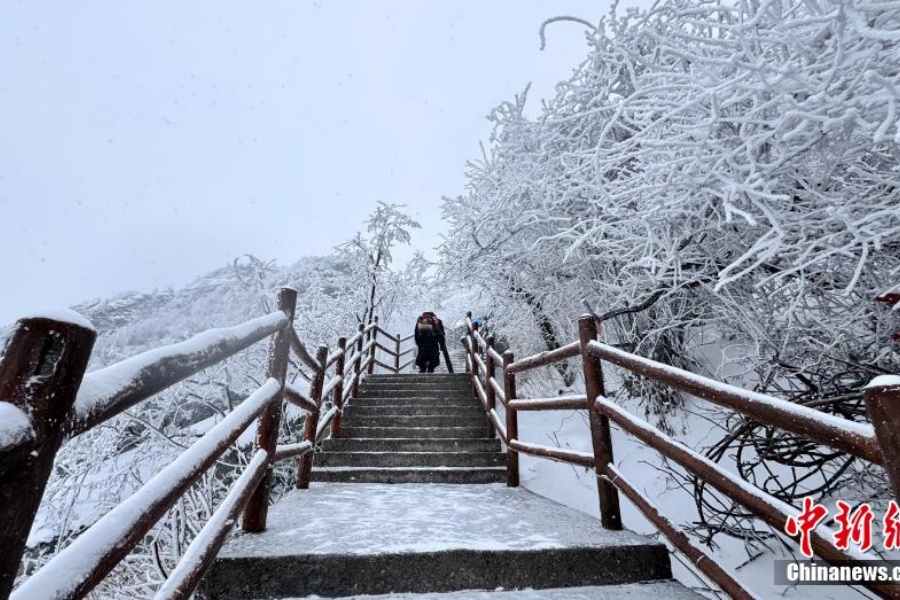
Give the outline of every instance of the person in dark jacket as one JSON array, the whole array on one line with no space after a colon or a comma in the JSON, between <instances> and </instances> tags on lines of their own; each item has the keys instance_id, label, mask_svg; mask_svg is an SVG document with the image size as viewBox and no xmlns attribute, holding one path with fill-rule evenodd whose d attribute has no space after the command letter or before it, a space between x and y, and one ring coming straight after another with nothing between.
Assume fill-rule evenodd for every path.
<instances>
[{"instance_id":1,"label":"person in dark jacket","mask_svg":"<svg viewBox=\"0 0 900 600\"><path fill-rule=\"evenodd\" d=\"M445 331L442 323L433 312L424 312L417 320L414 335L418 350L415 364L418 368L420 373L433 373L435 369L440 363L440 352L441 344L445 338Z\"/></svg>"}]
</instances>

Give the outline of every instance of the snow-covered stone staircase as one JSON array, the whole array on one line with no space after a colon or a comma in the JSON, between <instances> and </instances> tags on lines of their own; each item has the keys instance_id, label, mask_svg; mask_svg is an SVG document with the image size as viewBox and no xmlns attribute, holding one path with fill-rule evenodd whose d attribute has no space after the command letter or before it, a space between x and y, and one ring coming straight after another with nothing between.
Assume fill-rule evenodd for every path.
<instances>
[{"instance_id":1,"label":"snow-covered stone staircase","mask_svg":"<svg viewBox=\"0 0 900 600\"><path fill-rule=\"evenodd\" d=\"M486 437L488 422L465 374L436 374L420 375L373 375L368 377L345 414L340 438L329 439L321 445L323 452L316 454L312 480L324 482L388 483L488 483L506 481L505 454L500 452L500 440Z\"/></svg>"},{"instance_id":2,"label":"snow-covered stone staircase","mask_svg":"<svg viewBox=\"0 0 900 600\"><path fill-rule=\"evenodd\" d=\"M555 598L559 591L543 592L549 588L578 588L582 594L563 597L657 600L663 598L700 600L670 580L669 554L663 545L628 531L605 531L596 519L540 497L521 488L510 488L502 484L379 484L313 483L309 489L290 493L270 509L267 532L241 535L227 543L205 578L204 594L211 599L284 598L309 596L332 597L396 593L441 593L465 590L533 590L527 598Z\"/></svg>"},{"instance_id":3,"label":"snow-covered stone staircase","mask_svg":"<svg viewBox=\"0 0 900 600\"><path fill-rule=\"evenodd\" d=\"M603 530L598 520L518 488L507 488L505 481L505 461L497 440L486 437L487 421L465 375L371 375L347 411L341 438L326 441L315 457L311 488L293 491L269 509L267 532L239 535L225 545L203 581L202 596L214 599L286 598L311 596L328 597L402 593L427 594L429 598L471 599L497 595L497 600L528 598L657 600L661 597L684 600L700 598L671 580L669 557L664 545L630 532Z\"/></svg>"}]
</instances>

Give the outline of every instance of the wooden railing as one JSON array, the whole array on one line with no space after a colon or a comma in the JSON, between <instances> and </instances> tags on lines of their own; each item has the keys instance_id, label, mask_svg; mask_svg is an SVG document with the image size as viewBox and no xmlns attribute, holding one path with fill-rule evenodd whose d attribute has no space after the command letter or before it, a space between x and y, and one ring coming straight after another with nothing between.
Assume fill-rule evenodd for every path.
<instances>
[{"instance_id":1,"label":"wooden railing","mask_svg":"<svg viewBox=\"0 0 900 600\"><path fill-rule=\"evenodd\" d=\"M516 360L512 352L496 353L492 335L485 340L467 313L467 370L471 375L473 393L480 399L493 426L507 447L508 486L519 486L519 453L590 468L596 472L601 523L604 528L617 530L622 528L618 494L619 490L693 565L732 598L756 598L638 490L614 464L610 421L746 508L777 531L783 531L788 518L799 516L800 510L773 497L674 440L650 424L630 414L605 397L603 366L606 362L742 414L762 424L776 427L884 467L896 499L900 500L900 377L886 376L874 379L865 390L865 402L872 425L851 422L816 410L726 384L619 350L599 342L597 325L592 315L579 319L579 339L557 349ZM519 439L517 415L519 411L563 410L588 410L593 453L588 453L523 442ZM586 394L554 398L522 399L517 396L516 374L581 356ZM811 532L811 546L816 557L833 563L864 558L858 553L840 550L832 543L831 530L820 526ZM866 583L865 587L884 598L900 598L900 585ZM502 420L495 407L498 400L506 410Z\"/></svg>"},{"instance_id":2,"label":"wooden railing","mask_svg":"<svg viewBox=\"0 0 900 600\"><path fill-rule=\"evenodd\" d=\"M149 351L105 368L85 374L96 334L88 322L71 312L19 320L0 358L0 599L10 596L28 536L57 453L64 440L84 433L166 388L271 336L265 383L206 434L125 501L111 510L15 590L12 599L82 598L96 586L236 440L253 421L257 419L256 452L219 507L186 550L155 597L169 599L189 597L240 514L243 531L257 532L265 530L273 466L277 461L298 458L296 488L308 488L316 443L326 435L339 436L342 411L357 394L360 380L377 366L399 373L413 361L400 366L400 345L410 337L391 336L378 326L377 318L348 338L340 338L334 350L321 345L313 356L304 346L293 327L296 291L282 287L277 295L278 311L234 327L206 331L184 342ZM298 443L278 444L283 400L308 412ZM313 372L307 395L287 381L290 351ZM394 358L392 367L377 358L377 348ZM332 406L322 415L329 398Z\"/></svg>"}]
</instances>

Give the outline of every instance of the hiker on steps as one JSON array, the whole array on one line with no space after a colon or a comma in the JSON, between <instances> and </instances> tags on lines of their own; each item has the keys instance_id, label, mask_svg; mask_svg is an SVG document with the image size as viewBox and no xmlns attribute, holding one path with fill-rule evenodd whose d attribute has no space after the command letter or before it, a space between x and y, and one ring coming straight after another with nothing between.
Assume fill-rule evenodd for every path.
<instances>
[{"instance_id":1,"label":"hiker on steps","mask_svg":"<svg viewBox=\"0 0 900 600\"><path fill-rule=\"evenodd\" d=\"M415 363L420 373L433 373L440 362L440 355L441 345L445 339L445 333L442 321L432 312L424 312L417 320L414 335L418 350Z\"/></svg>"}]
</instances>

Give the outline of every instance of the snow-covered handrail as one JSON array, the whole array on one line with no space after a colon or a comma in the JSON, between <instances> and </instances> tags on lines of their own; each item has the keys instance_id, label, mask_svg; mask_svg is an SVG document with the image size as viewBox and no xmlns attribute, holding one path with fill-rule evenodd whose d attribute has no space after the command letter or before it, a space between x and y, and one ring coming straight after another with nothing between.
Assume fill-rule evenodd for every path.
<instances>
[{"instance_id":1,"label":"snow-covered handrail","mask_svg":"<svg viewBox=\"0 0 900 600\"><path fill-rule=\"evenodd\" d=\"M296 406L308 412L313 412L318 408L315 402L314 402L306 395L290 383L286 383L285 388L285 399Z\"/></svg>"},{"instance_id":2,"label":"snow-covered handrail","mask_svg":"<svg viewBox=\"0 0 900 600\"><path fill-rule=\"evenodd\" d=\"M189 598L206 571L206 566L216 556L233 524L250 495L260 482L270 462L267 451L258 450L239 479L205 525L192 541L173 570L154 597L154 600L171 600ZM275 461L280 457L276 454Z\"/></svg>"},{"instance_id":3,"label":"snow-covered handrail","mask_svg":"<svg viewBox=\"0 0 900 600\"><path fill-rule=\"evenodd\" d=\"M19 571L27 539L53 466L56 454L64 439L63 424L74 403L87 366L96 336L93 326L81 316L67 309L42 312L16 321L0 354L0 398L3 402L0 430L4 439L0 456L0 576L0 598L7 598Z\"/></svg>"},{"instance_id":4,"label":"snow-covered handrail","mask_svg":"<svg viewBox=\"0 0 900 600\"><path fill-rule=\"evenodd\" d=\"M156 522L241 434L247 427L278 395L281 386L276 379L269 380L179 457L167 466L130 497L115 507L19 587L11 596L11 600L28 600L35 598L63 600L84 595L105 577Z\"/></svg>"},{"instance_id":5,"label":"snow-covered handrail","mask_svg":"<svg viewBox=\"0 0 900 600\"><path fill-rule=\"evenodd\" d=\"M78 393L73 410L65 425L69 436L76 436L120 413L141 401L202 370L223 360L282 329L288 322L286 315L279 311L233 327L207 330L185 341L148 351L115 364L86 374Z\"/></svg>"},{"instance_id":6,"label":"snow-covered handrail","mask_svg":"<svg viewBox=\"0 0 900 600\"><path fill-rule=\"evenodd\" d=\"M501 355L491 346L488 346L486 353L498 364L502 363L503 359Z\"/></svg>"},{"instance_id":7,"label":"snow-covered handrail","mask_svg":"<svg viewBox=\"0 0 900 600\"><path fill-rule=\"evenodd\" d=\"M325 368L328 369L333 366L336 361L343 356L345 356L345 350L337 350L327 356L325 363Z\"/></svg>"},{"instance_id":8,"label":"snow-covered handrail","mask_svg":"<svg viewBox=\"0 0 900 600\"><path fill-rule=\"evenodd\" d=\"M491 438L498 432L507 446L507 460L508 486L518 486L518 452L510 447L510 440L518 438L517 414L515 410L505 410L506 424L502 424L495 409L498 396L505 407L507 395L503 390L498 395L498 389L502 389L496 379L497 354L494 348L494 337L489 335L486 341L481 334L478 325L472 321L472 312L466 314L466 335L464 339L466 371L470 373L473 395L479 399L489 420L487 433ZM501 359L500 364L503 368L504 388L508 382L514 387L514 375L507 371L513 359L511 352L506 359ZM514 388L511 397L515 397Z\"/></svg>"},{"instance_id":9,"label":"snow-covered handrail","mask_svg":"<svg viewBox=\"0 0 900 600\"><path fill-rule=\"evenodd\" d=\"M394 367L376 359L373 359L373 363L385 369L396 372Z\"/></svg>"},{"instance_id":10,"label":"snow-covered handrail","mask_svg":"<svg viewBox=\"0 0 900 600\"><path fill-rule=\"evenodd\" d=\"M684 370L631 354L596 341L590 341L587 351L592 355L649 378L751 417L759 422L771 425L863 458L877 464L883 464L884 460L871 425L853 422L810 408L713 380Z\"/></svg>"},{"instance_id":11,"label":"snow-covered handrail","mask_svg":"<svg viewBox=\"0 0 900 600\"><path fill-rule=\"evenodd\" d=\"M749 508L776 530L782 529L789 516L799 516L800 510L767 494L750 483L730 473L711 460L677 442L645 421L629 413L614 403L602 397L597 399L596 409L614 421L626 431L696 474L732 499ZM866 558L860 553L845 553L837 549L832 542L833 532L823 524L812 532L811 542L817 555L828 561L860 560Z\"/></svg>"},{"instance_id":12,"label":"snow-covered handrail","mask_svg":"<svg viewBox=\"0 0 900 600\"><path fill-rule=\"evenodd\" d=\"M547 458L561 462L578 465L587 468L592 468L594 465L594 458L592 454L579 451L565 450L544 445L522 442L517 439L513 439L509 441L509 447L516 451L526 453L533 456L537 456Z\"/></svg>"},{"instance_id":13,"label":"snow-covered handrail","mask_svg":"<svg viewBox=\"0 0 900 600\"><path fill-rule=\"evenodd\" d=\"M547 366L579 355L580 351L578 342L576 341L551 351L546 351L521 359L510 365L507 370L510 373L518 373L544 366Z\"/></svg>"},{"instance_id":14,"label":"snow-covered handrail","mask_svg":"<svg viewBox=\"0 0 900 600\"><path fill-rule=\"evenodd\" d=\"M278 462L285 459L298 457L312 450L314 445L308 441L304 441L299 443L282 445L277 445L274 457L273 462Z\"/></svg>"},{"instance_id":15,"label":"snow-covered handrail","mask_svg":"<svg viewBox=\"0 0 900 600\"><path fill-rule=\"evenodd\" d=\"M322 437L325 431L339 412L341 411L336 405L329 410L321 420L317 423L315 439L319 441Z\"/></svg>"},{"instance_id":16,"label":"snow-covered handrail","mask_svg":"<svg viewBox=\"0 0 900 600\"><path fill-rule=\"evenodd\" d=\"M31 420L27 413L9 402L0 401L0 454L7 453L34 440L35 436L34 428Z\"/></svg>"},{"instance_id":17,"label":"snow-covered handrail","mask_svg":"<svg viewBox=\"0 0 900 600\"><path fill-rule=\"evenodd\" d=\"M322 398L327 398L328 396L338 385L343 383L343 375L337 375L327 382L323 388L322 393Z\"/></svg>"},{"instance_id":18,"label":"snow-covered handrail","mask_svg":"<svg viewBox=\"0 0 900 600\"><path fill-rule=\"evenodd\" d=\"M483 372L486 371L486 363L480 355L476 353L473 356L475 362L479 370Z\"/></svg>"},{"instance_id":19,"label":"snow-covered handrail","mask_svg":"<svg viewBox=\"0 0 900 600\"><path fill-rule=\"evenodd\" d=\"M16 598L66 598L83 596L101 581L191 485L214 464L255 418L257 451L247 469L197 537L158 594L159 598L187 598L220 546L238 513L243 510L241 525L246 532L263 531L270 496L265 471L276 460L301 457L298 484L308 482L314 444L330 423L334 433L345 401L355 397L361 372L372 364L375 356L362 354L363 326L353 338L354 372L345 374L345 365L350 355L344 337L338 340L338 350L329 355L327 346L320 346L316 358L308 356L293 326L297 291L281 287L277 297L278 311L236 326L205 331L183 342L155 349L85 375L96 332L82 316L63 310L19 320L0 358L0 518L5 524L0 530L0 599L9 596L28 534L56 454L65 435L76 436L208 366L212 366L267 337L271 337L265 384L132 496L114 508L29 579L12 596ZM283 399L309 410L305 425L311 431L297 444L277 444ZM312 371L309 396L287 383L291 346ZM326 396L333 393L335 406L320 420L320 406ZM374 348L376 328L373 321L368 348ZM325 385L326 371L332 369L331 379ZM353 387L344 391L348 379Z\"/></svg>"},{"instance_id":20,"label":"snow-covered handrail","mask_svg":"<svg viewBox=\"0 0 900 600\"><path fill-rule=\"evenodd\" d=\"M466 363L471 376L473 393L482 403L492 426L507 447L508 485L518 485L518 453L526 454L593 468L596 472L602 526L608 529L621 529L618 490L633 500L636 507L708 577L734 598L755 598L697 546L691 543L681 530L636 491L613 465L610 420L725 494L776 529L782 530L788 517L799 514L798 510L726 471L707 458L693 452L604 398L601 361L606 361L637 374L743 414L755 420L885 466L896 499L900 499L900 397L900 376L879 376L865 388L866 406L872 425L849 421L806 407L716 381L602 344L597 341L598 327L592 315L579 318L579 340L553 350L515 361L513 352L497 353L490 335L486 341L467 314ZM590 418L593 453L578 452L522 442L518 434L517 412L529 410L587 410ZM516 390L516 373L581 356L587 394L553 398L519 399ZM830 562L864 558L858 553L838 551L831 542L834 533L820 526L811 535L816 556ZM883 596L900 598L900 586L870 583L867 587ZM499 398L506 407L505 425L494 407Z\"/></svg>"},{"instance_id":21,"label":"snow-covered handrail","mask_svg":"<svg viewBox=\"0 0 900 600\"><path fill-rule=\"evenodd\" d=\"M389 348L386 346L376 341L375 345L376 347L386 353L393 354L391 355L395 354L393 349Z\"/></svg>"},{"instance_id":22,"label":"snow-covered handrail","mask_svg":"<svg viewBox=\"0 0 900 600\"><path fill-rule=\"evenodd\" d=\"M613 465L607 465L605 474L601 477L621 490L656 528L663 533L669 542L692 562L697 569L703 572L733 599L750 600L761 600L758 596L747 590L728 572L718 564L716 560L711 558L705 549L695 543L669 518L664 515L659 509L640 493L636 487Z\"/></svg>"},{"instance_id":23,"label":"snow-covered handrail","mask_svg":"<svg viewBox=\"0 0 900 600\"><path fill-rule=\"evenodd\" d=\"M350 348L356 344L360 340L363 338L362 332L358 332L346 341L347 348Z\"/></svg>"},{"instance_id":24,"label":"snow-covered handrail","mask_svg":"<svg viewBox=\"0 0 900 600\"><path fill-rule=\"evenodd\" d=\"M380 326L377 327L378 331L388 337L392 339L395 339L395 335L390 333L384 329Z\"/></svg>"},{"instance_id":25,"label":"snow-covered handrail","mask_svg":"<svg viewBox=\"0 0 900 600\"><path fill-rule=\"evenodd\" d=\"M312 357L300 339L296 331L292 329L290 341L291 349L300 360L310 368L314 370L318 370L322 368L320 364Z\"/></svg>"},{"instance_id":26,"label":"snow-covered handrail","mask_svg":"<svg viewBox=\"0 0 900 600\"><path fill-rule=\"evenodd\" d=\"M508 407L514 410L523 411L554 410L584 410L589 408L586 395L573 395L569 396L562 396L551 398L527 399L509 401Z\"/></svg>"}]
</instances>

